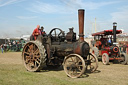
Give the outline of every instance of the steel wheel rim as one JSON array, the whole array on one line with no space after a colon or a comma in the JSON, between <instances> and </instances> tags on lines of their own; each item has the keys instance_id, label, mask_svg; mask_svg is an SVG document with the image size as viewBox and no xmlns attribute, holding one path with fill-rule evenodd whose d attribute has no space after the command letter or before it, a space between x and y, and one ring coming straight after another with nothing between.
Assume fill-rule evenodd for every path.
<instances>
[{"instance_id":1,"label":"steel wheel rim","mask_svg":"<svg viewBox=\"0 0 128 85\"><path fill-rule=\"evenodd\" d=\"M28 71L33 71L37 70L41 63L41 57L39 49L37 45L33 43L29 43L25 45L23 52L23 56L24 64Z\"/></svg>"},{"instance_id":2,"label":"steel wheel rim","mask_svg":"<svg viewBox=\"0 0 128 85\"><path fill-rule=\"evenodd\" d=\"M76 54L71 54L73 55L69 55L69 56L65 58L64 63L64 70L69 77L74 78L80 77L85 71L85 63L82 57Z\"/></svg>"}]
</instances>

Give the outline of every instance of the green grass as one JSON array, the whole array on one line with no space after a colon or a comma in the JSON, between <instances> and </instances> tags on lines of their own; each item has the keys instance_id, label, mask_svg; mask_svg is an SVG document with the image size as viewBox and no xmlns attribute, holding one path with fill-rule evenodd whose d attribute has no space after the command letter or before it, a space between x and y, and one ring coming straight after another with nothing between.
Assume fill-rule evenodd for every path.
<instances>
[{"instance_id":1,"label":"green grass","mask_svg":"<svg viewBox=\"0 0 128 85\"><path fill-rule=\"evenodd\" d=\"M13 65L9 64L7 65L3 64L0 64L0 85L84 85L82 84L87 85L91 84L88 82L84 83L86 82L80 82L76 81L80 79L74 79L68 78L64 72L65 71L49 71L39 72L33 73L35 72L30 72L26 71L23 65L17 65L11 64Z\"/></svg>"},{"instance_id":2,"label":"green grass","mask_svg":"<svg viewBox=\"0 0 128 85\"><path fill-rule=\"evenodd\" d=\"M128 69L128 65L114 64L111 63L110 65L104 65L100 62L99 64L98 71L94 73L88 74L87 75L89 76L83 75L83 77L82 78L78 78L74 79L67 77L63 69L57 70L43 70L40 72L30 72L26 71L26 70L23 64L22 63L21 52L8 52L6 53L0 53L0 85L128 85Z\"/></svg>"}]
</instances>

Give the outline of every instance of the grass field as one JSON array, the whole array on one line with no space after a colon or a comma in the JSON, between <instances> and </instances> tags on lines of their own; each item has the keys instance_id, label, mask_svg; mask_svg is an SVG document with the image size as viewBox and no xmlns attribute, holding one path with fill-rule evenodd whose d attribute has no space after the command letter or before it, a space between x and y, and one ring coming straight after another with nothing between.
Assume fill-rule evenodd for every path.
<instances>
[{"instance_id":1,"label":"grass field","mask_svg":"<svg viewBox=\"0 0 128 85\"><path fill-rule=\"evenodd\" d=\"M112 64L112 63L109 65L104 65L100 62L99 61L99 66L98 70L94 73L83 75L83 77L81 78L74 79L67 77L64 71L63 72L63 68L61 68L54 70L46 70L48 69L43 70L40 72L30 72L26 71L26 70L22 62L21 52L8 52L6 53L0 53L0 85L128 85L128 65Z\"/></svg>"}]
</instances>

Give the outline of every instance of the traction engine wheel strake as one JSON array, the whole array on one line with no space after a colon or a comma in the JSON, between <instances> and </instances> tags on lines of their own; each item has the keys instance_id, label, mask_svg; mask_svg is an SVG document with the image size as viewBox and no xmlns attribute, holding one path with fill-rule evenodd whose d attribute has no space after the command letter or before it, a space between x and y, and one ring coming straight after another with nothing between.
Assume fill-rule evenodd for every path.
<instances>
[{"instance_id":1,"label":"traction engine wheel strake","mask_svg":"<svg viewBox=\"0 0 128 85\"><path fill-rule=\"evenodd\" d=\"M38 45L41 43L37 41L32 41L30 42L29 42L24 46L22 54L23 60L25 66L28 71L40 71L42 69L44 62L43 63L44 58L46 55L45 50L43 45Z\"/></svg>"},{"instance_id":2,"label":"traction engine wheel strake","mask_svg":"<svg viewBox=\"0 0 128 85\"><path fill-rule=\"evenodd\" d=\"M87 57L86 68L86 69L88 72L92 72L96 71L96 70L98 67L98 61L97 57L93 54L90 53Z\"/></svg>"},{"instance_id":3,"label":"traction engine wheel strake","mask_svg":"<svg viewBox=\"0 0 128 85\"><path fill-rule=\"evenodd\" d=\"M72 78L76 78L81 76L85 71L85 61L84 60L80 55L76 54L72 54L68 55L67 57L65 57L63 65L65 73L70 77Z\"/></svg>"}]
</instances>

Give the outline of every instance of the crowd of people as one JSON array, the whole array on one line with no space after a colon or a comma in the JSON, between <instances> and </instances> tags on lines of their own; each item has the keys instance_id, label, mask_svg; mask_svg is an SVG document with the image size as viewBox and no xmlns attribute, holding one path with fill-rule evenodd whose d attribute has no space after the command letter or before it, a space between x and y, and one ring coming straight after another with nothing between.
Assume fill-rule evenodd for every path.
<instances>
[{"instance_id":1,"label":"crowd of people","mask_svg":"<svg viewBox=\"0 0 128 85\"><path fill-rule=\"evenodd\" d=\"M120 43L119 46L121 52L123 52L128 53L128 45L125 43Z\"/></svg>"},{"instance_id":2,"label":"crowd of people","mask_svg":"<svg viewBox=\"0 0 128 85\"><path fill-rule=\"evenodd\" d=\"M14 41L7 42L3 44L0 45L1 50L2 54L3 52L12 51L20 51L20 49L24 46L21 44L26 42L24 41L25 42L21 42L21 40L12 40Z\"/></svg>"},{"instance_id":3,"label":"crowd of people","mask_svg":"<svg viewBox=\"0 0 128 85\"><path fill-rule=\"evenodd\" d=\"M21 45L21 41L17 41L13 40L13 41L8 42L4 44L1 44L0 46L2 54L4 52L10 51L8 50L13 51L18 51L24 46ZM37 26L34 30L31 36L30 35L30 40L36 40L39 35L45 36L46 34L44 30L44 29L43 25L40 29L40 25L37 25ZM25 43L25 42L24 41L24 43Z\"/></svg>"}]
</instances>

